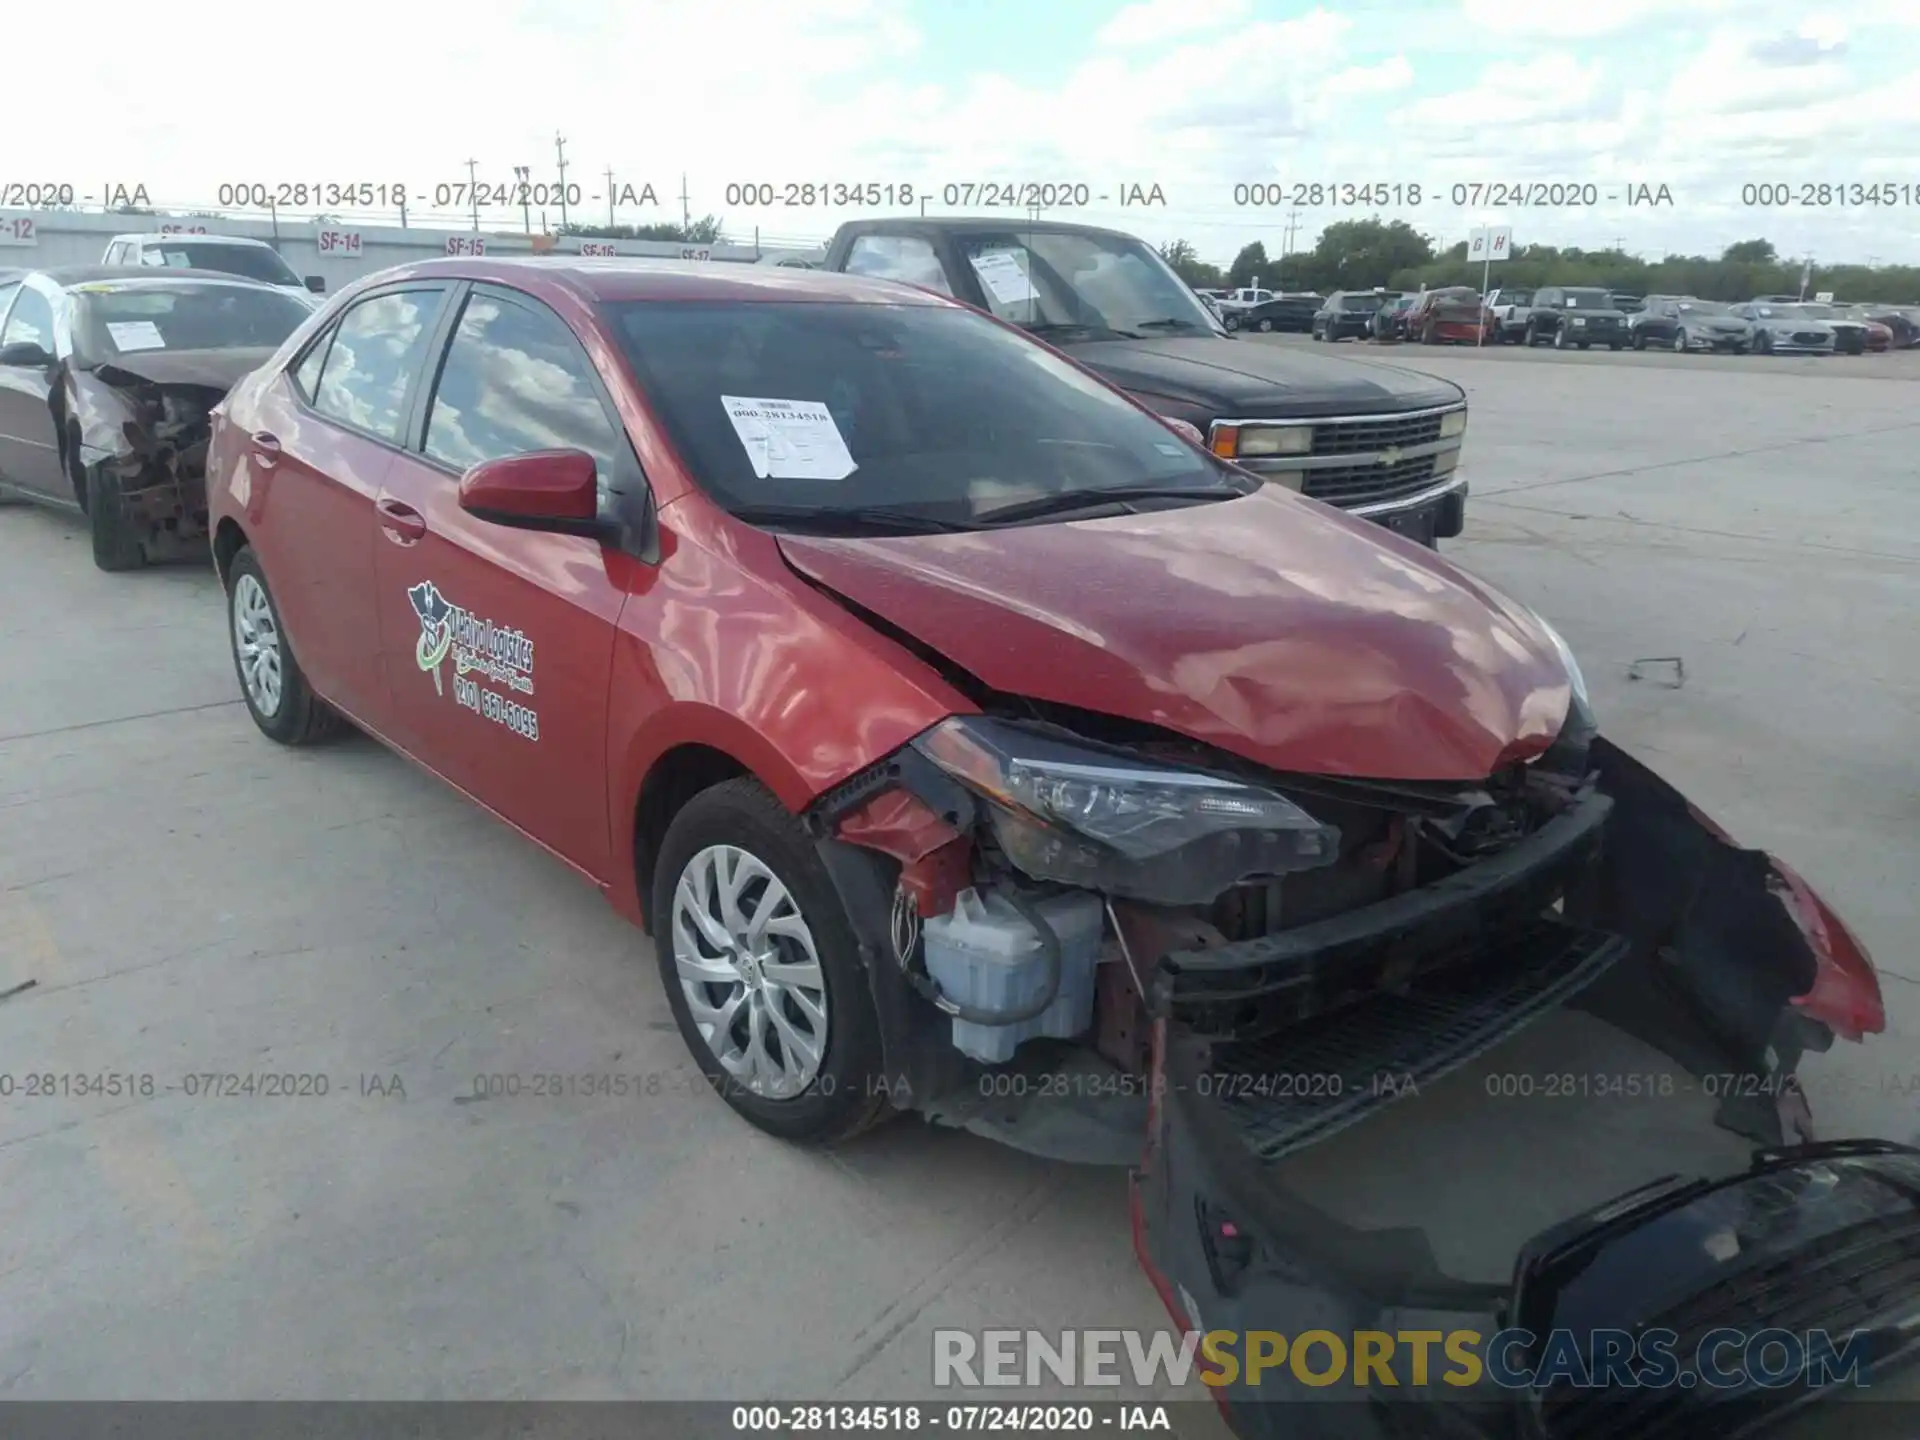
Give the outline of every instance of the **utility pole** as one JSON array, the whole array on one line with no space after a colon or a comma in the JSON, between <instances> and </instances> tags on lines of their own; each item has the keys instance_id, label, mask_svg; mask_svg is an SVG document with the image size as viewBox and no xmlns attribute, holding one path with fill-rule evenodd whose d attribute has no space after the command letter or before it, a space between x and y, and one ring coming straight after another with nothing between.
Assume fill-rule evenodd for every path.
<instances>
[{"instance_id":1,"label":"utility pole","mask_svg":"<svg viewBox=\"0 0 1920 1440\"><path fill-rule=\"evenodd\" d=\"M555 140L559 183L559 200L561 215L561 229L565 229L567 225L566 180L566 162L564 154L565 139L557 131Z\"/></svg>"},{"instance_id":2,"label":"utility pole","mask_svg":"<svg viewBox=\"0 0 1920 1440\"><path fill-rule=\"evenodd\" d=\"M615 225L615 175L610 165L604 173L607 185L608 221L609 229Z\"/></svg>"},{"instance_id":3,"label":"utility pole","mask_svg":"<svg viewBox=\"0 0 1920 1440\"><path fill-rule=\"evenodd\" d=\"M689 197L686 175L683 171L681 195L683 211L683 238L687 238L691 227Z\"/></svg>"},{"instance_id":4,"label":"utility pole","mask_svg":"<svg viewBox=\"0 0 1920 1440\"><path fill-rule=\"evenodd\" d=\"M477 173L477 160L471 158L466 162L469 172L470 184L469 189L472 211L472 230L477 233L480 229L478 208Z\"/></svg>"},{"instance_id":5,"label":"utility pole","mask_svg":"<svg viewBox=\"0 0 1920 1440\"><path fill-rule=\"evenodd\" d=\"M1291 254L1293 242L1298 226L1299 209L1295 208L1287 211L1287 224L1284 232L1281 262L1277 269L1276 288L1284 288L1284 261Z\"/></svg>"},{"instance_id":6,"label":"utility pole","mask_svg":"<svg viewBox=\"0 0 1920 1440\"><path fill-rule=\"evenodd\" d=\"M523 226L527 234L531 235L530 204L529 186L530 180L530 166L518 165L513 167L522 201L523 215Z\"/></svg>"}]
</instances>

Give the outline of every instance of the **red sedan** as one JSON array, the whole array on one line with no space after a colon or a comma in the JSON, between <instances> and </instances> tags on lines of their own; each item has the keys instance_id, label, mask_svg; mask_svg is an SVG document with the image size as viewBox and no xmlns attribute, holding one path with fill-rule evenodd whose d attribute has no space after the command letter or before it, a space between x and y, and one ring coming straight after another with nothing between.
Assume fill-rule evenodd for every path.
<instances>
[{"instance_id":1,"label":"red sedan","mask_svg":"<svg viewBox=\"0 0 1920 1440\"><path fill-rule=\"evenodd\" d=\"M1429 290L1415 297L1405 317L1405 331L1408 337L1429 344L1452 342L1481 344L1493 336L1493 315L1485 307L1479 292L1471 287L1461 286Z\"/></svg>"},{"instance_id":2,"label":"red sedan","mask_svg":"<svg viewBox=\"0 0 1920 1440\"><path fill-rule=\"evenodd\" d=\"M568 862L649 935L678 1027L716 1092L756 1126L799 1141L838 1141L901 1109L1063 1158L1134 1163L1136 1243L1170 1308L1196 1329L1395 1328L1410 1306L1492 1332L1499 1287L1442 1272L1452 1216L1479 1235L1490 1207L1431 1205L1396 1172L1345 1199L1297 1183L1287 1159L1400 1105L1475 1057L1559 1024L1545 1058L1571 1069L1567 1034L1605 1039L1632 1059L1634 1123L1560 1127L1529 1150L1527 1221L1498 1242L1527 1256L1517 1313L1529 1323L1643 1328L1689 1304L1688 1320L1843 1325L1857 1293L1728 1280L1750 1247L1831 1254L1843 1221L1905 1246L1920 1227L1920 1154L1878 1142L1819 1147L1794 1073L1802 1053L1884 1028L1875 970L1847 927L1787 866L1734 842L1598 732L1577 664L1546 622L1432 552L1231 465L1061 354L986 315L912 286L774 268L468 259L389 269L338 295L222 404L208 468L214 545L241 692L268 738L301 745L351 720ZM1288 1433L1290 1378L1278 1369L1219 1391L1242 1435ZM1692 1183L1649 1187L1653 1125L1684 1136ZM1740 1215L1761 1217L1731 1250L1696 1238ZM1519 1112L1494 1097L1472 1123L1505 1134ZM1875 1324L1909 1325L1920 1302L1905 1288ZM1538 1233L1541 1186L1575 1225Z\"/></svg>"}]
</instances>

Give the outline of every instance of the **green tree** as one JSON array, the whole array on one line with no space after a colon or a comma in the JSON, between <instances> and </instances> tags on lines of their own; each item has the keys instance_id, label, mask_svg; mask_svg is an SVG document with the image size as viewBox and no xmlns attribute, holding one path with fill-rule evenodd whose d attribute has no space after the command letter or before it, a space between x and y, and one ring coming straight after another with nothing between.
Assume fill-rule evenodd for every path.
<instances>
[{"instance_id":1,"label":"green tree","mask_svg":"<svg viewBox=\"0 0 1920 1440\"><path fill-rule=\"evenodd\" d=\"M1222 284L1222 275L1219 267L1200 260L1194 247L1182 238L1159 246L1159 254L1188 285L1198 288L1215 288Z\"/></svg>"},{"instance_id":2,"label":"green tree","mask_svg":"<svg viewBox=\"0 0 1920 1440\"><path fill-rule=\"evenodd\" d=\"M557 234L606 239L626 239L708 245L724 243L723 223L715 216L709 215L686 225L668 222L637 226L570 223L559 228Z\"/></svg>"},{"instance_id":3,"label":"green tree","mask_svg":"<svg viewBox=\"0 0 1920 1440\"><path fill-rule=\"evenodd\" d=\"M1273 278L1273 268L1265 250L1263 242L1255 241L1243 247L1236 256L1227 273L1227 280L1229 288L1244 288L1254 285L1256 277L1269 284Z\"/></svg>"},{"instance_id":4,"label":"green tree","mask_svg":"<svg viewBox=\"0 0 1920 1440\"><path fill-rule=\"evenodd\" d=\"M1313 250L1303 257L1304 279L1318 290L1359 289L1396 284L1394 276L1428 264L1435 259L1431 240L1404 221L1366 219L1335 222L1324 229Z\"/></svg>"},{"instance_id":5,"label":"green tree","mask_svg":"<svg viewBox=\"0 0 1920 1440\"><path fill-rule=\"evenodd\" d=\"M1721 256L1722 261L1732 264L1748 264L1771 265L1778 263L1778 257L1774 244L1764 239L1754 239L1735 243L1726 247Z\"/></svg>"}]
</instances>

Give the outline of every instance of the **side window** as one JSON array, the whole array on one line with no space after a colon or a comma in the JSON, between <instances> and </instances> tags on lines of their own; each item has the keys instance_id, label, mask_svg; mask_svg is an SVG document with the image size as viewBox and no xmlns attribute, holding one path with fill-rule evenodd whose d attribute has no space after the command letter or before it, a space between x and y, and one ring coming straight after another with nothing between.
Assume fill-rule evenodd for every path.
<instances>
[{"instance_id":1,"label":"side window","mask_svg":"<svg viewBox=\"0 0 1920 1440\"><path fill-rule=\"evenodd\" d=\"M293 372L293 381L301 396L311 404L317 396L320 375L333 339L333 329L329 328L310 348Z\"/></svg>"},{"instance_id":2,"label":"side window","mask_svg":"<svg viewBox=\"0 0 1920 1440\"><path fill-rule=\"evenodd\" d=\"M19 281L9 283L0 283L0 323L4 323L9 306L20 287Z\"/></svg>"},{"instance_id":3,"label":"side window","mask_svg":"<svg viewBox=\"0 0 1920 1440\"><path fill-rule=\"evenodd\" d=\"M582 450L594 457L603 487L633 466L630 445L602 404L591 361L572 331L556 314L535 302L520 303L478 290L469 297L440 372L425 435L426 456L461 471L484 460L539 450L566 448Z\"/></svg>"},{"instance_id":4,"label":"side window","mask_svg":"<svg viewBox=\"0 0 1920 1440\"><path fill-rule=\"evenodd\" d=\"M930 241L916 236L864 235L856 238L848 254L846 272L922 285L947 295L952 293L945 272Z\"/></svg>"},{"instance_id":5,"label":"side window","mask_svg":"<svg viewBox=\"0 0 1920 1440\"><path fill-rule=\"evenodd\" d=\"M52 307L47 298L34 289L23 286L0 334L0 346L32 341L51 353L54 348Z\"/></svg>"},{"instance_id":6,"label":"side window","mask_svg":"<svg viewBox=\"0 0 1920 1440\"><path fill-rule=\"evenodd\" d=\"M420 369L431 328L443 294L437 290L391 292L362 301L348 310L335 328L312 401L317 411L356 429L386 440L401 441L410 382Z\"/></svg>"},{"instance_id":7,"label":"side window","mask_svg":"<svg viewBox=\"0 0 1920 1440\"><path fill-rule=\"evenodd\" d=\"M114 242L109 247L103 263L109 265L117 265L123 263L127 247L125 242Z\"/></svg>"}]
</instances>

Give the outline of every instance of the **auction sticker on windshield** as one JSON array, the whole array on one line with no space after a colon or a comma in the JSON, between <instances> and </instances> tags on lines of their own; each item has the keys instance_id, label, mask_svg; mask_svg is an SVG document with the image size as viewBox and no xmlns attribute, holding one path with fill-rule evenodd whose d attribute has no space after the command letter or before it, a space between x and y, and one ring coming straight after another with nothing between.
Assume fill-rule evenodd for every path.
<instances>
[{"instance_id":1,"label":"auction sticker on windshield","mask_svg":"<svg viewBox=\"0 0 1920 1440\"><path fill-rule=\"evenodd\" d=\"M820 402L723 395L721 401L758 478L841 480L858 468L828 408Z\"/></svg>"},{"instance_id":2,"label":"auction sticker on windshield","mask_svg":"<svg viewBox=\"0 0 1920 1440\"><path fill-rule=\"evenodd\" d=\"M151 321L135 321L107 322L107 328L116 347L123 353L161 348L165 348L166 342L155 324Z\"/></svg>"},{"instance_id":3,"label":"auction sticker on windshield","mask_svg":"<svg viewBox=\"0 0 1920 1440\"><path fill-rule=\"evenodd\" d=\"M1014 252L1007 251L993 251L971 256L970 261L976 273L998 303L1004 305L1015 305L1037 300L1038 294Z\"/></svg>"}]
</instances>

